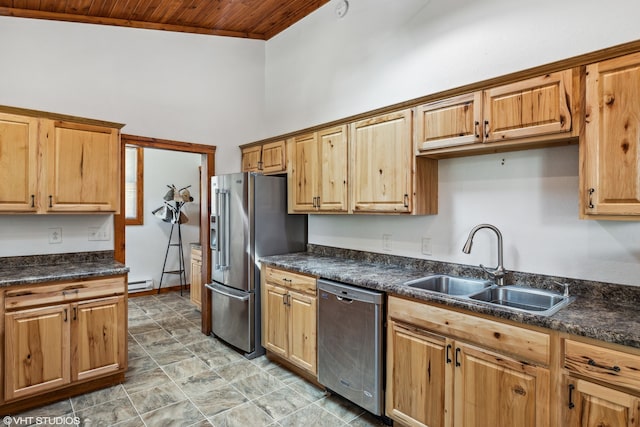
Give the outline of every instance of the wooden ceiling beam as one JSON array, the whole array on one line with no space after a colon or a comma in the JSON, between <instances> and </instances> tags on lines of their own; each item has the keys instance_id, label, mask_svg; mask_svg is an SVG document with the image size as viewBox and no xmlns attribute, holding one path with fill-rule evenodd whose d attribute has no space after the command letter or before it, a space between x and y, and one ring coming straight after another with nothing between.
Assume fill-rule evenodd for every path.
<instances>
[{"instance_id":1,"label":"wooden ceiling beam","mask_svg":"<svg viewBox=\"0 0 640 427\"><path fill-rule=\"evenodd\" d=\"M265 35L257 33L204 28L195 26L178 25L152 22L139 21L117 18L111 18L92 16L70 14L54 12L48 12L37 10L19 9L7 7L0 7L0 16L7 16L38 19L52 20L105 25L169 31L210 35L266 40Z\"/></svg>"}]
</instances>

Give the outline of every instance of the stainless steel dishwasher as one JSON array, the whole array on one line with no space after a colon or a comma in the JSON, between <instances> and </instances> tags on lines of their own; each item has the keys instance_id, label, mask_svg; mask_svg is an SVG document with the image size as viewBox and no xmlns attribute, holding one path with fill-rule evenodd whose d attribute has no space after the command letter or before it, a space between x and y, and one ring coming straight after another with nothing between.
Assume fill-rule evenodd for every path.
<instances>
[{"instance_id":1,"label":"stainless steel dishwasher","mask_svg":"<svg viewBox=\"0 0 640 427\"><path fill-rule=\"evenodd\" d=\"M355 287L321 278L318 282L319 297L318 308L318 381L331 391L342 396L376 415L382 415L384 406L383 377L383 351L384 293Z\"/></svg>"}]
</instances>

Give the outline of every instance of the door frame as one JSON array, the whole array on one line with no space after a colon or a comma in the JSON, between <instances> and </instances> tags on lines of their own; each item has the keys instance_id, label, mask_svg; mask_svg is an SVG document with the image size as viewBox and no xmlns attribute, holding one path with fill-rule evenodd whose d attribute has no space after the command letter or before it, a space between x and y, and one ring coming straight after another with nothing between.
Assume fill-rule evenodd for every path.
<instances>
[{"instance_id":1,"label":"door frame","mask_svg":"<svg viewBox=\"0 0 640 427\"><path fill-rule=\"evenodd\" d=\"M125 251L126 247L125 236L125 191L125 170L124 166L125 156L125 145L131 145L146 148L162 149L166 150L201 154L201 178L200 185L201 189L200 218L200 241L202 245L202 270L201 283L205 284L209 281L211 270L211 251L209 251L210 227L209 221L211 197L209 189L210 178L215 175L215 160L216 146L153 138L127 134L121 134L120 171L120 212L114 215L114 259L125 264ZM202 300L201 313L202 323L201 327L202 333L209 335L211 331L211 302L209 292L202 292Z\"/></svg>"}]
</instances>

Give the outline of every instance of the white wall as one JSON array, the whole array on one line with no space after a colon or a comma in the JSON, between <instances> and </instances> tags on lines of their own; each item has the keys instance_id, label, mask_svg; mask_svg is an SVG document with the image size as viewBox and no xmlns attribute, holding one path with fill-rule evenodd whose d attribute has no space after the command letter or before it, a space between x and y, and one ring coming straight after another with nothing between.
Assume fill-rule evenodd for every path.
<instances>
[{"instance_id":1,"label":"white wall","mask_svg":"<svg viewBox=\"0 0 640 427\"><path fill-rule=\"evenodd\" d=\"M123 133L183 141L217 146L216 159L216 173L237 172L240 167L240 144L263 137L262 129L264 105L264 41L51 21L0 17L0 63L3 67L0 82L0 104L124 123ZM103 214L98 217L84 215L72 218L0 216L0 239L13 242L14 246L3 245L0 256L113 249L113 242L89 243L86 237L88 227L108 221ZM47 228L64 225L62 244L48 245Z\"/></svg>"},{"instance_id":2,"label":"white wall","mask_svg":"<svg viewBox=\"0 0 640 427\"><path fill-rule=\"evenodd\" d=\"M640 2L617 0L609 2L567 0L563 1L461 0L350 0L350 10L344 19L335 18L335 0L268 42L266 52L266 97L269 133L288 132L417 97L577 55L640 38L640 27L636 23ZM460 252L471 227L487 221L501 228L505 239L505 265L508 269L640 286L640 223L578 220L578 146L572 146L439 161L439 215L421 217L361 216L310 216L309 242L382 253L382 234L392 234L392 254L471 264L496 265L495 237L485 230L478 232L471 255ZM432 238L432 256L421 254L421 237Z\"/></svg>"},{"instance_id":3,"label":"white wall","mask_svg":"<svg viewBox=\"0 0 640 427\"><path fill-rule=\"evenodd\" d=\"M146 148L144 148L144 224L140 226L126 226L126 265L130 267L129 281L153 279L155 287L159 285L164 259L171 230L171 224L162 221L153 215L152 211L163 205L163 198L168 190L167 185L174 184L178 189L191 185L189 189L194 201L183 206L183 211L190 221L181 225L181 230L187 283L190 283L190 243L199 241L200 192L199 185L200 178L198 168L201 162L201 155ZM169 250L166 270L177 270L179 266L178 259L178 247L173 247ZM162 287L177 285L180 283L178 275L165 275ZM171 241L178 243L177 227L175 226Z\"/></svg>"}]
</instances>

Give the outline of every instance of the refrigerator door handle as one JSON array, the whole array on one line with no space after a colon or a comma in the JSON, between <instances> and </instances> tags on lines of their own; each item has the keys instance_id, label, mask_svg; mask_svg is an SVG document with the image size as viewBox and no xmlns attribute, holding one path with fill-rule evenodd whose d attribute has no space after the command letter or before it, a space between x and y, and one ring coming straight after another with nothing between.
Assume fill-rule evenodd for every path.
<instances>
[{"instance_id":1,"label":"refrigerator door handle","mask_svg":"<svg viewBox=\"0 0 640 427\"><path fill-rule=\"evenodd\" d=\"M229 269L230 247L230 217L229 213L230 209L229 205L230 193L228 190L220 190L221 195L220 199L221 203L221 215L220 219L221 223L219 225L221 231L219 234L219 241L220 261L219 265L220 269L225 270Z\"/></svg>"},{"instance_id":2,"label":"refrigerator door handle","mask_svg":"<svg viewBox=\"0 0 640 427\"><path fill-rule=\"evenodd\" d=\"M239 294L233 294L226 291L221 287L216 285L217 284L205 284L205 287L217 293L236 300L243 301L248 301L250 297L250 295L245 293Z\"/></svg>"}]
</instances>

